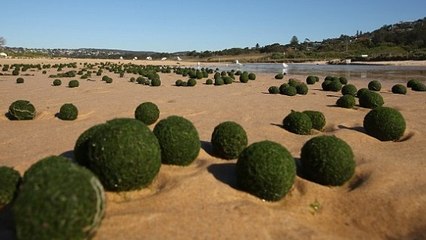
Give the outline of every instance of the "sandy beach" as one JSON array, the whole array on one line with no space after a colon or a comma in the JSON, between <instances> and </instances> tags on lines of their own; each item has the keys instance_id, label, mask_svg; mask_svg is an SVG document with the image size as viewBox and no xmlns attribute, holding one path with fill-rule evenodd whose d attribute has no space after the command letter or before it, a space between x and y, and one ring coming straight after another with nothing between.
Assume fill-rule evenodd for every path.
<instances>
[{"instance_id":1,"label":"sandy beach","mask_svg":"<svg viewBox=\"0 0 426 240\"><path fill-rule=\"evenodd\" d=\"M268 94L269 86L278 86L291 77L305 81L306 75L287 75L284 80L275 80L274 74L258 73L255 81L245 84L238 82L223 86L204 85L205 79L199 80L195 87L174 87L176 79L188 80L173 73L160 75L162 83L161 87L150 87L129 82L129 78L138 76L126 73L122 79L115 73L103 72L114 79L113 84L107 84L93 73L90 81L80 79L80 88L67 88L68 78L62 78L63 85L58 87L51 86L53 79L47 76L57 73L55 69L48 69L46 75L39 71L27 71L24 84L16 84L16 76L0 76L0 165L12 166L22 174L28 167L39 159L52 155L74 156L72 152L76 140L82 132L94 125L119 117L134 117L134 110L141 103L148 101L154 102L160 109L160 119L173 115L179 115L191 120L199 132L202 149L197 159L188 167L162 165L158 176L148 188L137 191L118 193L107 192L106 215L94 239L426 239L426 178L424 172L426 165L426 93L409 90L406 95L392 94L391 88L395 83L407 84L403 81L382 81L382 94L386 106L398 109L405 117L407 128L403 138L397 142L382 142L366 134L362 127L364 117L370 110L365 108L345 109L336 107L335 102L342 94L322 91L321 83L325 76L320 76L320 82L309 86L309 94L292 97ZM249 143L265 140L275 141L285 146L297 160L300 156L300 151L304 143L314 136L323 134L336 136L344 140L352 147L357 165L355 176L342 187L326 187L298 177L288 195L278 202L266 202L236 188L235 179L235 160L227 161L212 156L210 140L214 127L223 121L234 121L243 126L248 135ZM306 136L293 134L280 127L283 119L291 111L317 110L323 112L328 122L325 131ZM5 116L10 104L19 99L31 100L37 110L37 118L31 121L10 121ZM1 59L0 64L27 63L113 62L127 63L132 61L120 60L52 59ZM63 103L74 103L79 109L78 119L74 121L60 121L55 115ZM154 62L138 61L132 63L139 64L182 66L196 66L195 62L158 61ZM368 79L348 79L358 88L367 87ZM0 226L0 238L12 236L9 228ZM409 64L426 65L426 61L413 61ZM408 65L402 62L394 64Z\"/></svg>"}]
</instances>

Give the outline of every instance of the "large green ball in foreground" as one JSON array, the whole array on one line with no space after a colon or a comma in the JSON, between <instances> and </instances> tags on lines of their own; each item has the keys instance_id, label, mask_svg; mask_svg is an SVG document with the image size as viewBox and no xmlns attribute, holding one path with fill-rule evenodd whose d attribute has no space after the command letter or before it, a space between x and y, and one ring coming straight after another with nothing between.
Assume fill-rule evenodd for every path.
<instances>
[{"instance_id":1,"label":"large green ball in foreground","mask_svg":"<svg viewBox=\"0 0 426 240\"><path fill-rule=\"evenodd\" d=\"M406 123L404 118L400 112L395 109L387 107L379 107L372 110L365 116L363 124L364 128L368 134L382 141L392 141L399 140L403 135L405 131L406 127Z\"/></svg>"},{"instance_id":2,"label":"large green ball in foreground","mask_svg":"<svg viewBox=\"0 0 426 240\"><path fill-rule=\"evenodd\" d=\"M186 166L193 162L195 160L199 153L201 146L199 135L191 121L179 116L170 116L170 117L160 120L155 127L153 131L159 142L161 147L161 155L162 163L166 164Z\"/></svg>"},{"instance_id":3,"label":"large green ball in foreground","mask_svg":"<svg viewBox=\"0 0 426 240\"><path fill-rule=\"evenodd\" d=\"M93 126L86 130L81 134L80 135L77 140L74 147L74 157L77 163L83 166L88 167L89 151L89 141L98 130L106 126L106 124L100 124Z\"/></svg>"},{"instance_id":4,"label":"large green ball in foreground","mask_svg":"<svg viewBox=\"0 0 426 240\"><path fill-rule=\"evenodd\" d=\"M151 102L144 102L137 107L134 114L136 119L139 120L148 125L150 125L154 123L158 120L160 113L160 111L156 104L155 104Z\"/></svg>"},{"instance_id":5,"label":"large green ball in foreground","mask_svg":"<svg viewBox=\"0 0 426 240\"><path fill-rule=\"evenodd\" d=\"M86 169L77 165L62 157L53 156L41 160L30 167L24 175L24 179L13 207L13 211L16 227L16 234L18 239L89 239L93 237L104 215L105 203L104 191L102 185L93 173Z\"/></svg>"},{"instance_id":6,"label":"large green ball in foreground","mask_svg":"<svg viewBox=\"0 0 426 240\"><path fill-rule=\"evenodd\" d=\"M353 176L356 164L354 160L354 155L350 146L344 141L334 136L319 136L311 139L304 144L301 151L301 165L302 171L306 178L317 183L324 185L338 186L343 184Z\"/></svg>"},{"instance_id":7,"label":"large green ball in foreground","mask_svg":"<svg viewBox=\"0 0 426 240\"><path fill-rule=\"evenodd\" d=\"M157 139L148 127L140 121L135 119L115 119L108 122L98 129L94 131L93 136L88 138L88 156L86 162L88 166L98 177L106 189L112 191L128 191L142 188L150 184L159 171L161 164L161 150Z\"/></svg>"},{"instance_id":8,"label":"large green ball in foreground","mask_svg":"<svg viewBox=\"0 0 426 240\"><path fill-rule=\"evenodd\" d=\"M321 112L319 111L307 110L302 112L307 115L308 115L311 120L312 124L312 128L318 130L318 131L322 131L324 128L326 124L326 120L324 114Z\"/></svg>"},{"instance_id":9,"label":"large green ball in foreground","mask_svg":"<svg viewBox=\"0 0 426 240\"><path fill-rule=\"evenodd\" d=\"M245 131L242 126L235 122L229 121L220 124L216 126L212 134L211 141L214 153L220 157L226 159L233 159L238 158L239 154L247 147L248 142L247 135Z\"/></svg>"},{"instance_id":10,"label":"large green ball in foreground","mask_svg":"<svg viewBox=\"0 0 426 240\"><path fill-rule=\"evenodd\" d=\"M359 96L359 104L361 107L373 109L377 107L379 107L383 105L384 103L383 97L378 93L373 91L368 91Z\"/></svg>"},{"instance_id":11,"label":"large green ball in foreground","mask_svg":"<svg viewBox=\"0 0 426 240\"><path fill-rule=\"evenodd\" d=\"M284 197L291 188L294 182L296 174L296 166L293 158L286 148L279 144L271 141L261 141L250 145L240 154L236 166L236 177L238 187L245 191L258 197L270 201L277 201Z\"/></svg>"},{"instance_id":12,"label":"large green ball in foreground","mask_svg":"<svg viewBox=\"0 0 426 240\"><path fill-rule=\"evenodd\" d=\"M78 110L76 106L71 103L67 103L63 105L62 105L58 114L58 118L62 120L73 120L77 119L78 114Z\"/></svg>"},{"instance_id":13,"label":"large green ball in foreground","mask_svg":"<svg viewBox=\"0 0 426 240\"><path fill-rule=\"evenodd\" d=\"M21 179L21 177L18 171L17 171L12 168L5 166L1 166L0 169L0 208L5 205L9 204L13 199Z\"/></svg>"},{"instance_id":14,"label":"large green ball in foreground","mask_svg":"<svg viewBox=\"0 0 426 240\"><path fill-rule=\"evenodd\" d=\"M291 132L302 135L309 135L311 132L312 126L312 122L310 118L307 114L300 112L292 111L291 113L286 116L283 120L283 128Z\"/></svg>"},{"instance_id":15,"label":"large green ball in foreground","mask_svg":"<svg viewBox=\"0 0 426 240\"><path fill-rule=\"evenodd\" d=\"M31 120L35 118L36 114L36 110L33 104L30 103L30 101L24 100L18 100L14 102L9 106L9 110L7 115L10 120Z\"/></svg>"}]
</instances>

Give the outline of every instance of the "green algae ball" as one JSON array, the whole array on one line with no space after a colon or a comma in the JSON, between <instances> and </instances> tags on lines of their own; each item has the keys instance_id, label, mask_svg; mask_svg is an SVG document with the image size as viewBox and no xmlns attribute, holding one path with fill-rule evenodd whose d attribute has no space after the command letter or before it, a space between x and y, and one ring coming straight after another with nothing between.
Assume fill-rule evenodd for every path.
<instances>
[{"instance_id":1,"label":"green algae ball","mask_svg":"<svg viewBox=\"0 0 426 240\"><path fill-rule=\"evenodd\" d=\"M36 114L36 110L34 106L29 102L31 101L23 100L17 100L10 105L7 115L10 120L31 120L35 118Z\"/></svg>"},{"instance_id":2,"label":"green algae ball","mask_svg":"<svg viewBox=\"0 0 426 240\"><path fill-rule=\"evenodd\" d=\"M215 127L211 137L211 141L214 153L218 156L224 159L233 159L237 158L240 154L247 146L248 142L247 135L245 131L242 126L235 122L229 121L220 124Z\"/></svg>"},{"instance_id":3,"label":"green algae ball","mask_svg":"<svg viewBox=\"0 0 426 240\"><path fill-rule=\"evenodd\" d=\"M239 78L240 82L245 83L247 83L249 80L249 73L247 72L243 72L240 76Z\"/></svg>"},{"instance_id":4,"label":"green algae ball","mask_svg":"<svg viewBox=\"0 0 426 240\"><path fill-rule=\"evenodd\" d=\"M9 204L14 198L18 187L21 180L21 177L19 172L10 167L4 166L0 166L0 208L5 205Z\"/></svg>"},{"instance_id":5,"label":"green algae ball","mask_svg":"<svg viewBox=\"0 0 426 240\"><path fill-rule=\"evenodd\" d=\"M289 85L288 84L286 88L285 86L282 90L282 94L288 96L293 96L297 95L297 89L294 87Z\"/></svg>"},{"instance_id":6,"label":"green algae ball","mask_svg":"<svg viewBox=\"0 0 426 240\"><path fill-rule=\"evenodd\" d=\"M414 83L412 87L412 90L415 91L426 91L426 86L425 84L421 82L416 82L418 83Z\"/></svg>"},{"instance_id":7,"label":"green algae ball","mask_svg":"<svg viewBox=\"0 0 426 240\"><path fill-rule=\"evenodd\" d=\"M324 128L326 124L326 120L324 115L322 112L318 111L307 110L302 112L307 115L311 120L312 124L312 128L317 130L322 131Z\"/></svg>"},{"instance_id":8,"label":"green algae ball","mask_svg":"<svg viewBox=\"0 0 426 240\"><path fill-rule=\"evenodd\" d=\"M338 92L341 91L343 85L342 84L340 81L341 80L334 80L330 82L327 87L328 91Z\"/></svg>"},{"instance_id":9,"label":"green algae ball","mask_svg":"<svg viewBox=\"0 0 426 240\"><path fill-rule=\"evenodd\" d=\"M159 142L161 147L161 157L162 163L166 164L186 166L193 162L195 160L199 153L201 146L199 135L191 121L179 116L171 116L167 118L160 120L155 127L153 131Z\"/></svg>"},{"instance_id":10,"label":"green algae ball","mask_svg":"<svg viewBox=\"0 0 426 240\"><path fill-rule=\"evenodd\" d=\"M278 87L276 86L272 86L268 88L268 92L271 94L276 94L280 93L280 91Z\"/></svg>"},{"instance_id":11,"label":"green algae ball","mask_svg":"<svg viewBox=\"0 0 426 240\"><path fill-rule=\"evenodd\" d=\"M307 141L303 146L301 150L301 157L300 161L301 165L301 170L306 178L314 182L324 185L338 186L343 184L353 176L356 164L354 160L354 155L350 146L344 141L334 136L318 136Z\"/></svg>"},{"instance_id":12,"label":"green algae ball","mask_svg":"<svg viewBox=\"0 0 426 240\"><path fill-rule=\"evenodd\" d=\"M395 141L400 139L403 135L405 131L406 127L406 123L404 118L400 112L395 109L387 107L377 107L369 112L364 118L363 126L367 133L372 136L382 141Z\"/></svg>"},{"instance_id":13,"label":"green algae ball","mask_svg":"<svg viewBox=\"0 0 426 240\"><path fill-rule=\"evenodd\" d=\"M393 86L391 90L393 92L391 93L397 94L401 94L405 95L407 93L407 89L404 85L400 84L397 84Z\"/></svg>"},{"instance_id":14,"label":"green algae ball","mask_svg":"<svg viewBox=\"0 0 426 240\"><path fill-rule=\"evenodd\" d=\"M291 113L286 116L283 120L283 127L290 132L302 135L309 135L311 132L312 126L312 122L310 118L307 114L301 112L293 111Z\"/></svg>"},{"instance_id":15,"label":"green algae ball","mask_svg":"<svg viewBox=\"0 0 426 240\"><path fill-rule=\"evenodd\" d=\"M284 78L284 74L283 73L280 73L276 74L274 78L278 80L280 80Z\"/></svg>"},{"instance_id":16,"label":"green algae ball","mask_svg":"<svg viewBox=\"0 0 426 240\"><path fill-rule=\"evenodd\" d=\"M341 91L342 95L349 95L347 94L354 96L356 96L357 92L357 90L356 86L355 86L351 84L346 84L348 85L343 86Z\"/></svg>"},{"instance_id":17,"label":"green algae ball","mask_svg":"<svg viewBox=\"0 0 426 240\"><path fill-rule=\"evenodd\" d=\"M249 73L248 78L249 76L249 80L255 80L256 78L256 74L254 73Z\"/></svg>"},{"instance_id":18,"label":"green algae ball","mask_svg":"<svg viewBox=\"0 0 426 240\"><path fill-rule=\"evenodd\" d=\"M197 83L198 82L194 79L192 78L187 81L187 86L195 86Z\"/></svg>"},{"instance_id":19,"label":"green algae ball","mask_svg":"<svg viewBox=\"0 0 426 240\"><path fill-rule=\"evenodd\" d=\"M356 94L356 97L360 98L360 97L369 92L371 91L367 88L362 88L358 90Z\"/></svg>"},{"instance_id":20,"label":"green algae ball","mask_svg":"<svg viewBox=\"0 0 426 240\"><path fill-rule=\"evenodd\" d=\"M306 78L306 82L308 85L312 85L316 83L317 81L317 80L316 76L311 75Z\"/></svg>"},{"instance_id":21,"label":"green algae ball","mask_svg":"<svg viewBox=\"0 0 426 240\"><path fill-rule=\"evenodd\" d=\"M359 103L361 107L373 109L377 107L379 107L383 105L384 103L383 97L378 93L373 91L368 91L359 96Z\"/></svg>"},{"instance_id":22,"label":"green algae ball","mask_svg":"<svg viewBox=\"0 0 426 240\"><path fill-rule=\"evenodd\" d=\"M20 77L16 79L16 83L19 84L20 84L24 83L24 79L21 77Z\"/></svg>"},{"instance_id":23,"label":"green algae ball","mask_svg":"<svg viewBox=\"0 0 426 240\"><path fill-rule=\"evenodd\" d=\"M52 82L53 86L60 86L62 83L63 82L59 79L56 79Z\"/></svg>"},{"instance_id":24,"label":"green algae ball","mask_svg":"<svg viewBox=\"0 0 426 240\"><path fill-rule=\"evenodd\" d=\"M52 156L41 160L33 165L25 172L22 184L12 209L15 219L17 239L92 239L101 223L105 210L105 197L102 185L93 173L63 157Z\"/></svg>"},{"instance_id":25,"label":"green algae ball","mask_svg":"<svg viewBox=\"0 0 426 240\"><path fill-rule=\"evenodd\" d=\"M158 120L160 113L160 111L156 104L155 104L151 102L144 102L137 107L134 114L136 119L141 121L147 125L150 125L154 123Z\"/></svg>"},{"instance_id":26,"label":"green algae ball","mask_svg":"<svg viewBox=\"0 0 426 240\"><path fill-rule=\"evenodd\" d=\"M214 85L219 86L224 85L224 81L223 78L219 77L220 78L215 79Z\"/></svg>"},{"instance_id":27,"label":"green algae ball","mask_svg":"<svg viewBox=\"0 0 426 240\"><path fill-rule=\"evenodd\" d=\"M341 97L336 101L336 105L339 107L344 108L353 108L355 105L356 101L354 96L349 94L348 94Z\"/></svg>"},{"instance_id":28,"label":"green algae ball","mask_svg":"<svg viewBox=\"0 0 426 240\"><path fill-rule=\"evenodd\" d=\"M77 80L70 80L68 84L69 88L74 88L79 87L79 81Z\"/></svg>"},{"instance_id":29,"label":"green algae ball","mask_svg":"<svg viewBox=\"0 0 426 240\"><path fill-rule=\"evenodd\" d=\"M347 78L345 77L339 77L339 81L344 85L346 85L348 82Z\"/></svg>"},{"instance_id":30,"label":"green algae ball","mask_svg":"<svg viewBox=\"0 0 426 240\"><path fill-rule=\"evenodd\" d=\"M213 80L211 79L207 79L206 81L206 85L212 85L213 84Z\"/></svg>"},{"instance_id":31,"label":"green algae ball","mask_svg":"<svg viewBox=\"0 0 426 240\"><path fill-rule=\"evenodd\" d=\"M83 166L88 167L88 162L89 154L88 156L89 146L89 140L93 137L94 133L105 126L105 124L99 124L94 126L93 126L86 130L80 135L75 144L74 149L74 157L77 163Z\"/></svg>"},{"instance_id":32,"label":"green algae ball","mask_svg":"<svg viewBox=\"0 0 426 240\"><path fill-rule=\"evenodd\" d=\"M135 119L115 119L108 122L93 132L93 136L89 137L87 145L88 147L88 153L86 161L88 168L96 174L106 189L112 191L128 191L142 188L150 184L159 171L161 164L161 151L160 146L156 137L146 125L140 121Z\"/></svg>"},{"instance_id":33,"label":"green algae ball","mask_svg":"<svg viewBox=\"0 0 426 240\"><path fill-rule=\"evenodd\" d=\"M278 201L286 195L294 184L296 173L296 166L293 158L287 149L280 144L270 141L263 141L250 144L240 155L236 164L236 176L237 184L240 189L267 201Z\"/></svg>"},{"instance_id":34,"label":"green algae ball","mask_svg":"<svg viewBox=\"0 0 426 240\"><path fill-rule=\"evenodd\" d=\"M308 86L304 83L302 83L296 86L297 94L304 95L306 95L308 92Z\"/></svg>"},{"instance_id":35,"label":"green algae ball","mask_svg":"<svg viewBox=\"0 0 426 240\"><path fill-rule=\"evenodd\" d=\"M370 81L368 85L368 89L372 91L380 91L382 86L381 87L381 83L379 81L375 80L371 81Z\"/></svg>"},{"instance_id":36,"label":"green algae ball","mask_svg":"<svg viewBox=\"0 0 426 240\"><path fill-rule=\"evenodd\" d=\"M411 88L416 84L420 82L419 80L414 79L410 79L407 83L407 87L410 88Z\"/></svg>"},{"instance_id":37,"label":"green algae ball","mask_svg":"<svg viewBox=\"0 0 426 240\"><path fill-rule=\"evenodd\" d=\"M76 106L71 103L67 103L63 105L62 105L58 114L58 118L62 120L73 120L77 119L78 114L78 110Z\"/></svg>"}]
</instances>

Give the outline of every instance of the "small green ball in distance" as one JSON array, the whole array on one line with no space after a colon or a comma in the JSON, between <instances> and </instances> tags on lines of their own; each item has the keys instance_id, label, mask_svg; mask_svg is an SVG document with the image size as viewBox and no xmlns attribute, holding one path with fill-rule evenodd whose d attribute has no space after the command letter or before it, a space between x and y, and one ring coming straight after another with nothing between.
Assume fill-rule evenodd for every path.
<instances>
[{"instance_id":1,"label":"small green ball in distance","mask_svg":"<svg viewBox=\"0 0 426 240\"><path fill-rule=\"evenodd\" d=\"M157 105L151 102L144 102L137 107L134 114L135 115L135 119L142 121L145 125L150 125L154 123L158 120L160 113L160 111Z\"/></svg>"},{"instance_id":2,"label":"small green ball in distance","mask_svg":"<svg viewBox=\"0 0 426 240\"><path fill-rule=\"evenodd\" d=\"M295 88L301 84L303 83L297 79L291 78L288 80L288 84L291 86L295 87Z\"/></svg>"},{"instance_id":3,"label":"small green ball in distance","mask_svg":"<svg viewBox=\"0 0 426 240\"><path fill-rule=\"evenodd\" d=\"M289 131L290 132L301 135L309 135L311 132L312 126L312 122L310 118L307 114L300 112L292 111L291 113L286 116L283 120L283 128Z\"/></svg>"},{"instance_id":4,"label":"small green ball in distance","mask_svg":"<svg viewBox=\"0 0 426 240\"><path fill-rule=\"evenodd\" d=\"M268 201L277 201L283 198L289 191L294 184L296 173L296 166L293 158L287 149L280 144L270 141L263 141L250 144L240 155L236 164L236 178L238 187L243 190L255 196Z\"/></svg>"},{"instance_id":5,"label":"small green ball in distance","mask_svg":"<svg viewBox=\"0 0 426 240\"><path fill-rule=\"evenodd\" d=\"M419 82L415 83L412 87L412 90L415 91L426 91L426 86L425 84L421 82Z\"/></svg>"},{"instance_id":6,"label":"small green ball in distance","mask_svg":"<svg viewBox=\"0 0 426 240\"><path fill-rule=\"evenodd\" d=\"M79 87L79 81L77 80L70 80L68 84L69 89L70 88L74 88Z\"/></svg>"},{"instance_id":7,"label":"small green ball in distance","mask_svg":"<svg viewBox=\"0 0 426 240\"><path fill-rule=\"evenodd\" d=\"M272 86L268 88L268 92L271 94L276 94L280 93L280 91L278 87L276 86Z\"/></svg>"},{"instance_id":8,"label":"small green ball in distance","mask_svg":"<svg viewBox=\"0 0 426 240\"><path fill-rule=\"evenodd\" d=\"M247 83L249 80L249 74L247 72L243 72L240 76L239 78L240 82L245 83Z\"/></svg>"},{"instance_id":9,"label":"small green ball in distance","mask_svg":"<svg viewBox=\"0 0 426 240\"><path fill-rule=\"evenodd\" d=\"M58 114L58 118L62 120L73 120L77 119L78 115L78 110L76 106L71 103L67 103L62 105Z\"/></svg>"},{"instance_id":10,"label":"small green ball in distance","mask_svg":"<svg viewBox=\"0 0 426 240\"><path fill-rule=\"evenodd\" d=\"M345 85L349 82L348 81L346 77L339 77L339 82L340 80L341 84Z\"/></svg>"},{"instance_id":11,"label":"small green ball in distance","mask_svg":"<svg viewBox=\"0 0 426 240\"><path fill-rule=\"evenodd\" d=\"M304 83L302 83L296 86L297 94L304 95L306 95L307 94L309 90L307 85Z\"/></svg>"},{"instance_id":12,"label":"small green ball in distance","mask_svg":"<svg viewBox=\"0 0 426 240\"><path fill-rule=\"evenodd\" d=\"M364 93L359 97L359 103L361 107L373 109L377 107L379 107L383 105L384 103L383 97L378 93L373 91L369 91Z\"/></svg>"},{"instance_id":13,"label":"small green ball in distance","mask_svg":"<svg viewBox=\"0 0 426 240\"><path fill-rule=\"evenodd\" d=\"M372 91L380 91L382 86L381 87L381 83L379 81L375 80L371 81L370 81L368 85L368 89Z\"/></svg>"},{"instance_id":14,"label":"small green ball in distance","mask_svg":"<svg viewBox=\"0 0 426 240\"><path fill-rule=\"evenodd\" d=\"M275 75L275 79L280 80L284 78L284 74L283 73L279 73Z\"/></svg>"},{"instance_id":15,"label":"small green ball in distance","mask_svg":"<svg viewBox=\"0 0 426 240\"><path fill-rule=\"evenodd\" d=\"M342 95L349 95L347 94L354 96L356 96L357 92L357 90L356 86L355 86L351 84L346 84L348 85L343 86L341 91Z\"/></svg>"},{"instance_id":16,"label":"small green ball in distance","mask_svg":"<svg viewBox=\"0 0 426 240\"><path fill-rule=\"evenodd\" d=\"M397 84L393 86L391 90L393 92L391 93L397 94L401 94L405 95L407 93L407 89L404 85L400 84Z\"/></svg>"},{"instance_id":17,"label":"small green ball in distance","mask_svg":"<svg viewBox=\"0 0 426 240\"><path fill-rule=\"evenodd\" d=\"M334 136L324 136L315 137L307 141L303 146L301 150L301 157L300 161L302 174L308 179L312 181L323 185L338 186L342 185L352 177L354 173L356 164L354 160L354 155L350 146L344 141Z\"/></svg>"},{"instance_id":18,"label":"small green ball in distance","mask_svg":"<svg viewBox=\"0 0 426 240\"><path fill-rule=\"evenodd\" d=\"M330 82L327 87L328 91L338 92L341 91L342 87L342 82L341 84L340 80L334 80Z\"/></svg>"},{"instance_id":19,"label":"small green ball in distance","mask_svg":"<svg viewBox=\"0 0 426 240\"><path fill-rule=\"evenodd\" d=\"M192 78L187 81L187 86L191 86L191 87L196 85L197 83L198 82L194 79Z\"/></svg>"},{"instance_id":20,"label":"small green ball in distance","mask_svg":"<svg viewBox=\"0 0 426 240\"><path fill-rule=\"evenodd\" d=\"M179 116L171 116L167 118L160 120L156 125L153 131L159 142L161 147L161 157L162 163L166 164L186 166L192 163L197 157L201 148L201 144L198 133L191 121Z\"/></svg>"},{"instance_id":21,"label":"small green ball in distance","mask_svg":"<svg viewBox=\"0 0 426 240\"><path fill-rule=\"evenodd\" d=\"M152 79L151 82L151 86L155 86L156 87L161 86L161 80L157 79Z\"/></svg>"},{"instance_id":22,"label":"small green ball in distance","mask_svg":"<svg viewBox=\"0 0 426 240\"><path fill-rule=\"evenodd\" d=\"M355 97L353 95L347 94L348 95L344 95L337 100L336 103L337 106L343 108L353 108L355 106L356 100L355 102Z\"/></svg>"},{"instance_id":23,"label":"small green ball in distance","mask_svg":"<svg viewBox=\"0 0 426 240\"><path fill-rule=\"evenodd\" d=\"M19 172L10 167L4 166L0 166L0 208L10 203L14 198L19 185L21 180L21 177Z\"/></svg>"},{"instance_id":24,"label":"small green ball in distance","mask_svg":"<svg viewBox=\"0 0 426 240\"><path fill-rule=\"evenodd\" d=\"M248 142L247 135L245 131L242 126L235 122L231 121L227 121L220 124L215 127L211 137L211 141L214 153L218 156L224 159L233 159L237 158L240 154L247 146Z\"/></svg>"},{"instance_id":25,"label":"small green ball in distance","mask_svg":"<svg viewBox=\"0 0 426 240\"><path fill-rule=\"evenodd\" d=\"M407 83L407 87L410 88L414 87L412 86L419 82L421 81L414 79L410 79Z\"/></svg>"},{"instance_id":26,"label":"small green ball in distance","mask_svg":"<svg viewBox=\"0 0 426 240\"><path fill-rule=\"evenodd\" d=\"M158 173L161 165L161 150L158 140L148 127L139 120L123 118L125 119L114 119L105 123L103 127L96 130L88 141L88 152L87 165L98 177L107 190L119 192L140 189L150 184Z\"/></svg>"},{"instance_id":27,"label":"small green ball in distance","mask_svg":"<svg viewBox=\"0 0 426 240\"><path fill-rule=\"evenodd\" d=\"M371 91L367 88L362 88L358 90L356 94L356 97L359 98L363 95L370 92Z\"/></svg>"},{"instance_id":28,"label":"small green ball in distance","mask_svg":"<svg viewBox=\"0 0 426 240\"><path fill-rule=\"evenodd\" d=\"M211 79L207 79L206 81L206 85L212 85L213 84L213 80Z\"/></svg>"},{"instance_id":29,"label":"small green ball in distance","mask_svg":"<svg viewBox=\"0 0 426 240\"><path fill-rule=\"evenodd\" d=\"M21 77L20 77L16 79L16 83L19 84L24 83L24 79Z\"/></svg>"},{"instance_id":30,"label":"small green ball in distance","mask_svg":"<svg viewBox=\"0 0 426 240\"><path fill-rule=\"evenodd\" d=\"M178 86L182 86L183 81L179 79L177 81L176 79L175 85Z\"/></svg>"},{"instance_id":31,"label":"small green ball in distance","mask_svg":"<svg viewBox=\"0 0 426 240\"><path fill-rule=\"evenodd\" d=\"M255 80L256 78L256 74L254 73L249 73L248 78L249 76L249 80Z\"/></svg>"},{"instance_id":32,"label":"small green ball in distance","mask_svg":"<svg viewBox=\"0 0 426 240\"><path fill-rule=\"evenodd\" d=\"M318 130L318 131L322 131L324 128L326 124L326 120L324 114L321 112L319 111L307 110L302 112L307 115L308 115L311 120L312 124L312 128Z\"/></svg>"},{"instance_id":33,"label":"small green ball in distance","mask_svg":"<svg viewBox=\"0 0 426 240\"><path fill-rule=\"evenodd\" d=\"M94 236L103 218L105 210L105 196L103 187L97 178L88 170L75 164L66 158L57 156L52 156L43 159L35 163L25 172L19 193L12 208L14 216L16 228L16 234L18 239L89 239Z\"/></svg>"},{"instance_id":34,"label":"small green ball in distance","mask_svg":"<svg viewBox=\"0 0 426 240\"><path fill-rule=\"evenodd\" d=\"M369 135L374 137L382 141L395 141L400 139L403 135L405 131L406 127L405 119L400 112L395 109L387 107L377 107L369 112L365 117L363 123L364 128Z\"/></svg>"},{"instance_id":35,"label":"small green ball in distance","mask_svg":"<svg viewBox=\"0 0 426 240\"><path fill-rule=\"evenodd\" d=\"M109 84L113 82L113 79L111 78L109 78L104 81Z\"/></svg>"},{"instance_id":36,"label":"small green ball in distance","mask_svg":"<svg viewBox=\"0 0 426 240\"><path fill-rule=\"evenodd\" d=\"M219 77L220 78L215 79L215 81L214 85L219 86L224 85L224 81L223 78Z\"/></svg>"},{"instance_id":37,"label":"small green ball in distance","mask_svg":"<svg viewBox=\"0 0 426 240\"><path fill-rule=\"evenodd\" d=\"M282 94L288 96L293 96L297 95L297 89L295 87L288 85L287 87L283 88Z\"/></svg>"},{"instance_id":38,"label":"small green ball in distance","mask_svg":"<svg viewBox=\"0 0 426 240\"><path fill-rule=\"evenodd\" d=\"M330 85L332 81L330 80L324 80L321 85L321 86L324 92L325 91L330 91Z\"/></svg>"},{"instance_id":39,"label":"small green ball in distance","mask_svg":"<svg viewBox=\"0 0 426 240\"><path fill-rule=\"evenodd\" d=\"M59 79L55 79L52 84L54 85L52 86L60 86L62 83L63 82Z\"/></svg>"},{"instance_id":40,"label":"small green ball in distance","mask_svg":"<svg viewBox=\"0 0 426 240\"><path fill-rule=\"evenodd\" d=\"M316 77L312 75L311 75L306 78L306 82L308 85L312 85L316 83L317 81L316 82Z\"/></svg>"},{"instance_id":41,"label":"small green ball in distance","mask_svg":"<svg viewBox=\"0 0 426 240\"><path fill-rule=\"evenodd\" d=\"M228 85L228 84L232 84L233 83L233 79L231 77L227 76L225 76L224 78L223 76L224 83Z\"/></svg>"},{"instance_id":42,"label":"small green ball in distance","mask_svg":"<svg viewBox=\"0 0 426 240\"><path fill-rule=\"evenodd\" d=\"M7 117L11 120L31 120L35 118L36 114L36 110L33 104L30 103L30 101L24 100L18 100L14 102L9 106L9 112L8 110Z\"/></svg>"}]
</instances>

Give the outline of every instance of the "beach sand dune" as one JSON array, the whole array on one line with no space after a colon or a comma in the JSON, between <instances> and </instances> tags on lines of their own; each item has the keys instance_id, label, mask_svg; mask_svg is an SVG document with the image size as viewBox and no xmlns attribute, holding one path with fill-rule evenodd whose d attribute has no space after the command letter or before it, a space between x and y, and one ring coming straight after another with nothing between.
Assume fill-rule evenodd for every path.
<instances>
[{"instance_id":1,"label":"beach sand dune","mask_svg":"<svg viewBox=\"0 0 426 240\"><path fill-rule=\"evenodd\" d=\"M199 132L202 143L202 150L194 163L187 167L162 165L158 176L150 186L143 190L119 193L107 193L107 204L106 215L95 238L100 239L370 239L426 239L426 178L424 174L426 157L426 93L409 91L406 96L391 94L390 89L398 81L382 81L382 94L386 106L397 108L405 117L407 124L405 135L400 142L382 142L366 134L362 127L363 118L370 110L362 108L346 109L334 107L340 93L323 92L319 83L309 86L309 93L305 96L298 95L294 97L267 94L268 86L279 86L283 81L273 79L275 74L258 74L257 79L246 84L237 82L224 86L204 85L205 79L199 81L195 87L175 87L174 82L178 79L187 80L175 74L160 74L162 82L161 87L149 87L128 82L131 77L137 75L127 74L122 79L115 74L103 72L114 79L113 84L107 84L98 77L91 77L95 81L80 80L80 88L67 88L68 79L62 77L63 85L58 87L51 86L53 79L47 77L57 71L51 68L46 75L39 71L29 72L32 76L24 76L25 84L15 84L15 76L0 76L0 153L0 165L12 166L22 173L37 160L50 155L64 155L70 157L76 140L83 131L94 125L119 117L133 117L135 108L142 102L149 101L156 103L161 110L160 119L173 115L180 115L192 121ZM322 134L335 135L350 144L354 152L357 165L355 176L342 187L326 187L297 176L294 187L285 198L277 202L266 202L236 188L235 171L236 160L227 161L212 157L210 140L214 127L220 123L228 120L238 122L246 130L250 143L265 140L275 141L286 147L297 160L300 156L300 150L305 142L314 136ZM282 120L291 111L315 110L323 112L327 119L326 131L307 136L293 134L281 128ZM9 121L4 115L12 102L19 99L31 100L38 112L36 119L31 121ZM61 105L69 102L75 104L79 110L79 118L74 121L64 121L54 118ZM368 79L348 79L359 88L367 87ZM303 80L307 77L293 75L285 77ZM8 230L0 228L0 236Z\"/></svg>"}]
</instances>

